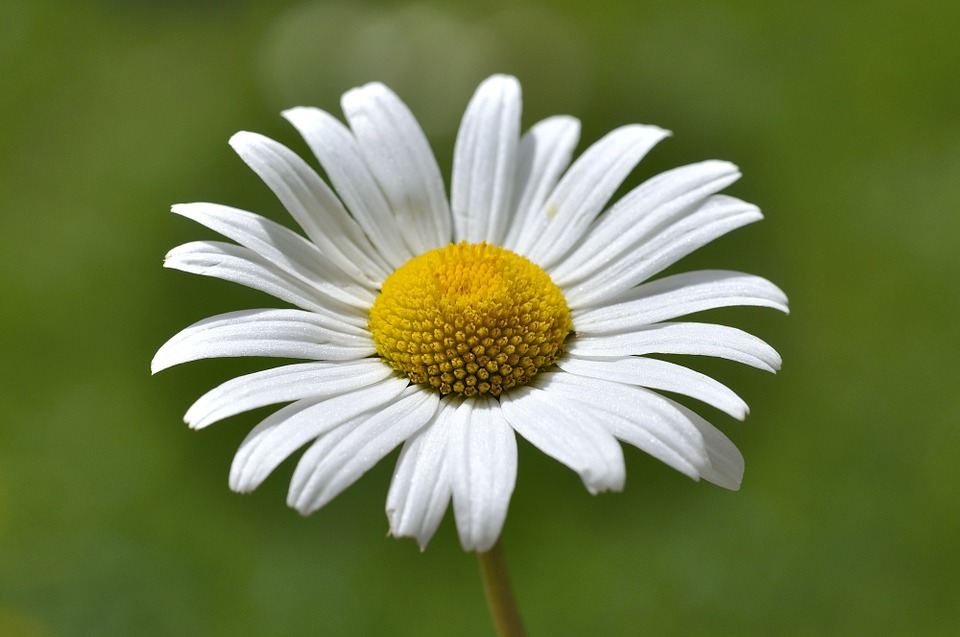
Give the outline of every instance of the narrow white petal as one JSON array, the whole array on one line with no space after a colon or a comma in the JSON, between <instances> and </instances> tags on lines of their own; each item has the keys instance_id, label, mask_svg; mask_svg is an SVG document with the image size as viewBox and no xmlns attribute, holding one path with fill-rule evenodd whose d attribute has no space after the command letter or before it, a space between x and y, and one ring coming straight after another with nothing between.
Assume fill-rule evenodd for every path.
<instances>
[{"instance_id":1,"label":"narrow white petal","mask_svg":"<svg viewBox=\"0 0 960 637\"><path fill-rule=\"evenodd\" d=\"M249 492L258 487L274 469L295 451L308 442L344 423L366 415L372 416L390 404L409 384L406 380L393 377L353 392L326 399L304 399L282 408L257 425L244 440L234 458L230 473L230 488L239 492Z\"/></svg>"},{"instance_id":2,"label":"narrow white petal","mask_svg":"<svg viewBox=\"0 0 960 637\"><path fill-rule=\"evenodd\" d=\"M636 252L638 246L679 219L692 213L711 196L736 181L740 176L739 168L728 162L711 160L676 168L659 174L645 181L622 198L590 228L580 245L550 272L552 279L560 286L568 286L590 277L608 264L617 262L624 254Z\"/></svg>"},{"instance_id":3,"label":"narrow white petal","mask_svg":"<svg viewBox=\"0 0 960 637\"><path fill-rule=\"evenodd\" d=\"M354 361L334 362L313 362L287 365L244 375L230 380L209 391L201 397L189 408L184 417L185 422L196 430L231 416L268 405L299 400L305 398L319 400L372 385L393 375L392 369L380 360L371 358Z\"/></svg>"},{"instance_id":4,"label":"narrow white petal","mask_svg":"<svg viewBox=\"0 0 960 637\"><path fill-rule=\"evenodd\" d=\"M378 412L361 416L341 425L320 437L304 454L298 464L291 481L287 503L305 515L319 509L352 484L384 457L429 422L437 411L439 400L438 393L410 385L391 403Z\"/></svg>"},{"instance_id":5,"label":"narrow white petal","mask_svg":"<svg viewBox=\"0 0 960 637\"><path fill-rule=\"evenodd\" d=\"M693 213L677 221L646 241L636 246L632 252L625 253L617 260L611 262L581 283L563 288L571 310L601 304L665 269L687 255L728 232L761 219L762 215L756 207L740 200L722 195L713 195Z\"/></svg>"},{"instance_id":6,"label":"narrow white petal","mask_svg":"<svg viewBox=\"0 0 960 637\"><path fill-rule=\"evenodd\" d=\"M528 232L527 227L536 221L547 197L555 187L560 177L569 165L580 134L580 121L569 116L556 116L538 122L521 138L518 150L516 185L514 191L513 218L503 246L516 252L516 245Z\"/></svg>"},{"instance_id":7,"label":"narrow white petal","mask_svg":"<svg viewBox=\"0 0 960 637\"><path fill-rule=\"evenodd\" d=\"M644 357L632 357L605 359L585 359L570 355L566 355L557 361L557 365L563 370L572 374L681 394L697 399L718 409L740 420L744 419L749 412L748 406L739 396L726 386L703 374L673 363Z\"/></svg>"},{"instance_id":8,"label":"narrow white petal","mask_svg":"<svg viewBox=\"0 0 960 637\"><path fill-rule=\"evenodd\" d=\"M372 83L347 92L342 98L341 103L345 115L358 141L364 158L396 216L398 225L411 230L403 236L416 243L410 246L413 253L419 254L449 243L452 237L450 212L440 171L423 131L405 104L383 84Z\"/></svg>"},{"instance_id":9,"label":"narrow white petal","mask_svg":"<svg viewBox=\"0 0 960 637\"><path fill-rule=\"evenodd\" d=\"M154 356L151 367L153 373L181 363L207 358L255 356L328 360L354 360L373 355L375 351L372 338L341 333L317 314L298 310L247 310L222 314L199 321L181 331L165 343Z\"/></svg>"},{"instance_id":10,"label":"narrow white petal","mask_svg":"<svg viewBox=\"0 0 960 637\"><path fill-rule=\"evenodd\" d=\"M632 288L598 307L573 311L572 316L578 334L587 335L628 331L643 326L715 308L735 306L765 306L788 312L786 295L775 285L760 277L736 272L712 270L691 272L670 276Z\"/></svg>"},{"instance_id":11,"label":"narrow white petal","mask_svg":"<svg viewBox=\"0 0 960 637\"><path fill-rule=\"evenodd\" d=\"M451 487L448 464L448 440L451 434L451 421L460 402L459 398L446 398L441 402L433 420L405 443L396 466L386 501L386 508L391 534L397 537L416 537L422 551L432 537L441 521L451 497Z\"/></svg>"},{"instance_id":12,"label":"narrow white petal","mask_svg":"<svg viewBox=\"0 0 960 637\"><path fill-rule=\"evenodd\" d=\"M732 490L739 490L744 470L744 459L738 448L719 430L694 412L683 406L670 401L676 409L684 415L700 432L703 438L708 459L709 465L699 469L702 478L716 485Z\"/></svg>"},{"instance_id":13,"label":"narrow white petal","mask_svg":"<svg viewBox=\"0 0 960 637\"><path fill-rule=\"evenodd\" d=\"M732 360L771 372L778 370L782 362L776 351L762 340L741 330L727 326L701 323L682 322L678 323L663 323L645 327L632 332L603 335L576 337L567 344L567 351L572 355L585 358L596 357L617 358L625 356L650 354L654 353L704 355Z\"/></svg>"},{"instance_id":14,"label":"narrow white petal","mask_svg":"<svg viewBox=\"0 0 960 637\"><path fill-rule=\"evenodd\" d=\"M360 325L365 325L367 320L366 311L377 296L370 287L359 284L330 262L317 247L296 233L272 221L256 214L222 205L207 203L191 203L172 206L173 212L197 222L240 244L299 280L310 285L333 301L340 312L353 315Z\"/></svg>"},{"instance_id":15,"label":"narrow white petal","mask_svg":"<svg viewBox=\"0 0 960 637\"><path fill-rule=\"evenodd\" d=\"M522 436L542 451L570 468L579 474L589 492L618 491L622 489L625 479L625 467L621 448L613 436L593 418L585 415L586 410L575 404L561 391L557 391L551 382L557 375L542 371L532 383L515 389L501 396L501 406L507 422Z\"/></svg>"},{"instance_id":16,"label":"narrow white petal","mask_svg":"<svg viewBox=\"0 0 960 637\"><path fill-rule=\"evenodd\" d=\"M616 129L595 143L577 159L561 180L517 245L518 251L545 269L551 268L575 243L581 240L584 232L627 176L647 152L670 132L653 126L630 125Z\"/></svg>"},{"instance_id":17,"label":"narrow white petal","mask_svg":"<svg viewBox=\"0 0 960 637\"><path fill-rule=\"evenodd\" d=\"M364 160L356 139L348 128L331 115L317 108L300 107L284 111L283 116L293 124L304 138L323 168L338 194L372 242L381 252L392 268L398 268L415 255L404 241L404 234L411 230L398 224L393 212L377 181Z\"/></svg>"},{"instance_id":18,"label":"narrow white petal","mask_svg":"<svg viewBox=\"0 0 960 637\"><path fill-rule=\"evenodd\" d=\"M613 382L561 373L554 373L553 393L563 395L572 402L571 411L583 413L582 418L597 422L613 436L638 448L691 478L698 479L702 471L710 467L706 445L699 429L677 408L675 403L649 390Z\"/></svg>"},{"instance_id":19,"label":"narrow white petal","mask_svg":"<svg viewBox=\"0 0 960 637\"><path fill-rule=\"evenodd\" d=\"M454 242L465 240L472 243L488 242L500 245L510 216L516 168L521 106L520 85L514 77L495 75L481 83L465 111L455 145L451 187L451 204L454 226Z\"/></svg>"},{"instance_id":20,"label":"narrow white petal","mask_svg":"<svg viewBox=\"0 0 960 637\"><path fill-rule=\"evenodd\" d=\"M206 241L197 241L179 246L168 252L164 260L164 267L204 276L208 276L240 284L265 293L304 309L324 314L333 319L338 319L346 332L351 324L342 319L339 315L327 309L330 298L312 285L288 273L245 247L222 242ZM352 330L362 329L353 325Z\"/></svg>"},{"instance_id":21,"label":"narrow white petal","mask_svg":"<svg viewBox=\"0 0 960 637\"><path fill-rule=\"evenodd\" d=\"M279 199L312 241L331 261L359 283L376 286L389 274L390 270L370 243L359 226L320 177L302 158L280 143L255 133L239 132L231 137L230 144L238 154L261 178Z\"/></svg>"},{"instance_id":22,"label":"narrow white petal","mask_svg":"<svg viewBox=\"0 0 960 637\"><path fill-rule=\"evenodd\" d=\"M453 420L452 429L448 443L448 458L455 517L462 547L466 551L484 552L490 549L500 536L516 481L517 463L517 449L514 431L506 422L497 399L488 397L475 397L459 405Z\"/></svg>"}]
</instances>

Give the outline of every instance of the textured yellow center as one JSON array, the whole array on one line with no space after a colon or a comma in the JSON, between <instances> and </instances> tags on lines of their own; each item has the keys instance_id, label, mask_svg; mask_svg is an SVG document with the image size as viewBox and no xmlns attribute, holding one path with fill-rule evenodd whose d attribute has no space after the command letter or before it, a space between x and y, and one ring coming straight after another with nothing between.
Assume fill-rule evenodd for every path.
<instances>
[{"instance_id":1,"label":"textured yellow center","mask_svg":"<svg viewBox=\"0 0 960 637\"><path fill-rule=\"evenodd\" d=\"M379 355L395 369L406 374L414 383L431 385L444 395L454 393L463 395L486 394L498 396L504 391L528 381L541 369L555 362L572 327L569 311L561 291L542 269L525 258L497 246L462 242L428 252L412 259L388 277L371 309L369 326Z\"/></svg>"}]
</instances>

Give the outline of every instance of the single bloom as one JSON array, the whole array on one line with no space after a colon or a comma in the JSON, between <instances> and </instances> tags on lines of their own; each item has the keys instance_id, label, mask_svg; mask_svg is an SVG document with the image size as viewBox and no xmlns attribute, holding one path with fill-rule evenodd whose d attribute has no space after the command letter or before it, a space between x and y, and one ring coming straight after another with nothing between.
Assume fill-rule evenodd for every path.
<instances>
[{"instance_id":1,"label":"single bloom","mask_svg":"<svg viewBox=\"0 0 960 637\"><path fill-rule=\"evenodd\" d=\"M621 490L626 476L621 441L637 447L684 474L738 490L744 469L741 453L716 427L659 391L689 396L743 420L747 404L726 386L694 370L647 355L680 354L715 356L775 372L781 357L764 341L733 327L677 319L706 309L754 304L788 311L784 293L764 278L730 271L702 270L650 279L707 242L762 217L756 206L718 192L740 178L736 165L711 160L674 169L649 179L609 206L613 194L646 153L669 132L655 126L629 125L615 129L572 160L580 129L578 120L564 115L547 118L520 134L521 94L517 79L499 74L482 82L469 103L456 139L449 198L436 160L413 114L390 89L376 82L348 91L341 100L347 124L316 108L295 108L282 113L307 142L331 185L292 150L257 133L237 132L229 143L293 215L303 235L251 212L212 203L177 204L172 210L232 240L191 242L169 251L164 266L240 283L298 308L246 310L221 314L191 325L165 343L152 360L153 373L184 362L213 357L258 356L305 360L231 379L197 399L184 417L197 430L235 414L269 405L286 404L253 428L234 457L228 483L237 492L253 491L283 460L309 443L293 474L287 503L305 515L323 506L398 446L402 446L385 504L391 533L427 545L451 501L461 544L466 551L487 551L500 536L517 475L517 434L578 473L590 493Z\"/></svg>"}]
</instances>

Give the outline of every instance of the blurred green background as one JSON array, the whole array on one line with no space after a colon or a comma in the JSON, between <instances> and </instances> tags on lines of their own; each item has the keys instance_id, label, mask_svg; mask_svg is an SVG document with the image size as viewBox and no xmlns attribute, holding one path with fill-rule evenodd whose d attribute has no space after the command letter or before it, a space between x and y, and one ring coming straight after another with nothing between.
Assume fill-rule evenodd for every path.
<instances>
[{"instance_id":1,"label":"blurred green background","mask_svg":"<svg viewBox=\"0 0 960 637\"><path fill-rule=\"evenodd\" d=\"M960 626L960 408L957 401L960 203L960 4L953 2L699 1L392 3L5 0L0 6L0 343L0 634L7 635L492 635L473 556L462 553L449 515L423 555L412 541L389 539L383 507L394 456L310 519L284 505L290 461L251 496L234 495L225 486L231 457L248 430L270 410L240 416L197 434L181 423L182 413L199 394L238 372L262 367L262 361L208 361L149 376L148 362L159 345L187 323L218 312L275 303L239 286L163 270L160 259L175 244L214 235L167 212L171 203L207 200L243 207L288 222L278 202L225 144L236 129L259 130L306 154L306 146L278 115L282 107L313 103L339 115L339 94L367 80L383 79L405 98L426 128L443 166L449 166L456 124L476 83L492 71L514 72L524 84L524 126L554 113L574 113L585 123L582 147L618 124L655 123L675 131L635 172L628 185L675 165L716 157L738 162L746 176L727 192L761 205L767 220L727 236L680 265L739 269L767 276L789 292L792 315L743 308L711 312L774 343L786 361L778 377L707 359L691 363L734 387L753 408L745 424L698 406L741 447L748 465L739 494L694 482L628 448L626 492L591 498L573 473L522 443L519 480L503 537L519 598L531 635L946 635Z\"/></svg>"}]
</instances>

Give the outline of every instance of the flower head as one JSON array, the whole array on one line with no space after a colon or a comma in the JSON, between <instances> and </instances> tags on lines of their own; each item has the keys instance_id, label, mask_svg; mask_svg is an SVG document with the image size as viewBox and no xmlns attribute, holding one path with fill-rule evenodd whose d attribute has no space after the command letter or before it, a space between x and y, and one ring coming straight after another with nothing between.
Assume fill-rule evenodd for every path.
<instances>
[{"instance_id":1,"label":"flower head","mask_svg":"<svg viewBox=\"0 0 960 637\"><path fill-rule=\"evenodd\" d=\"M649 354L694 354L725 358L774 372L781 363L776 351L759 339L732 327L673 319L721 306L754 305L787 310L785 295L770 282L752 275L710 269L650 279L705 243L762 217L756 206L717 193L740 177L735 165L710 160L678 168L649 179L608 207L608 201L637 163L668 132L654 126L626 125L604 136L570 164L579 136L579 121L565 116L547 118L520 135L520 86L513 77L493 76L479 86L465 113L456 142L449 203L437 164L419 124L395 94L377 82L347 92L341 100L348 127L321 109L296 108L283 113L309 144L333 188L290 149L259 135L241 131L230 144L273 191L301 227L305 237L254 213L211 203L178 204L172 210L214 230L234 242L199 241L169 252L164 266L233 281L267 293L300 309L259 309L222 314L187 327L161 347L152 362L153 371L201 358L240 356L286 357L306 360L234 378L205 394L186 412L185 421L195 429L261 406L288 403L253 428L238 450L230 474L230 487L242 493L254 489L285 459L308 443L291 480L288 503L306 515L320 508L398 446L402 446L385 505L392 534L428 543L451 500L463 549L485 551L495 543L503 525L517 474L516 433L578 473L590 493L622 489L626 475L620 441L636 446L688 476L737 490L743 473L743 456L722 433L690 410L654 390L691 396L742 420L748 411L742 399L714 379Z\"/></svg>"}]
</instances>

